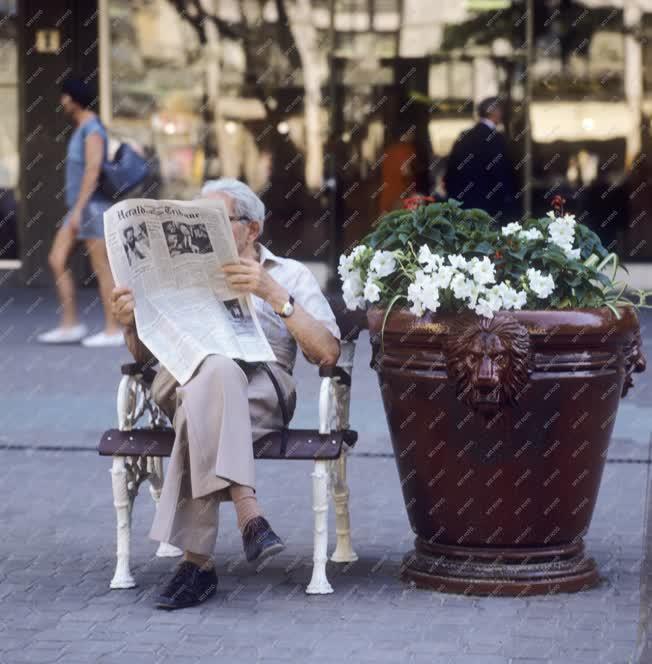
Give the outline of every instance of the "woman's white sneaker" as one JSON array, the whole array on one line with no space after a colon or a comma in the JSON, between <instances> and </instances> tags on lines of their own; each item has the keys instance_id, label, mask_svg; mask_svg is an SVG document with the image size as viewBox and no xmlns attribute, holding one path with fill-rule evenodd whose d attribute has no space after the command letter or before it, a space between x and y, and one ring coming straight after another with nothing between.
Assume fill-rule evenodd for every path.
<instances>
[{"instance_id":1,"label":"woman's white sneaker","mask_svg":"<svg viewBox=\"0 0 652 664\"><path fill-rule=\"evenodd\" d=\"M86 325L81 324L70 327L58 327L41 334L37 335L37 341L46 344L66 344L79 343L87 335L88 331Z\"/></svg>"},{"instance_id":2,"label":"woman's white sneaker","mask_svg":"<svg viewBox=\"0 0 652 664\"><path fill-rule=\"evenodd\" d=\"M112 334L108 334L103 331L87 337L82 340L82 345L86 347L116 347L124 345L124 337L122 331Z\"/></svg>"}]
</instances>

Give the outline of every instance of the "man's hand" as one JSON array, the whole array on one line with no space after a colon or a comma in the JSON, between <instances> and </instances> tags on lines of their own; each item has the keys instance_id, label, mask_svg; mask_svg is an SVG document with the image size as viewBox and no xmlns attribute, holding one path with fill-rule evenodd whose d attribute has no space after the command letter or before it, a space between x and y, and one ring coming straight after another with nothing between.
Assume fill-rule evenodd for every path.
<instances>
[{"instance_id":1,"label":"man's hand","mask_svg":"<svg viewBox=\"0 0 652 664\"><path fill-rule=\"evenodd\" d=\"M239 263L224 264L223 269L227 283L232 289L244 293L252 293L271 304L277 313L289 298L287 290L274 280L258 261L248 258L241 258Z\"/></svg>"},{"instance_id":2,"label":"man's hand","mask_svg":"<svg viewBox=\"0 0 652 664\"><path fill-rule=\"evenodd\" d=\"M135 328L135 319L134 315L135 303L135 299L132 290L126 287L116 287L112 290L111 299L111 311L113 316L119 323L128 328Z\"/></svg>"}]
</instances>

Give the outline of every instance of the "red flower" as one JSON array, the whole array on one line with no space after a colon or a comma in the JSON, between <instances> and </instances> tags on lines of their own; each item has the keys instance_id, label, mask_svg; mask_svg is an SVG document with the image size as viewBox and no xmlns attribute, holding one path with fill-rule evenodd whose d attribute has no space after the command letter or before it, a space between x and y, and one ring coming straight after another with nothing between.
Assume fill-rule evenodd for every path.
<instances>
[{"instance_id":1,"label":"red flower","mask_svg":"<svg viewBox=\"0 0 652 664\"><path fill-rule=\"evenodd\" d=\"M434 197L421 195L415 195L404 200L403 205L403 209L413 210L417 208L421 205L425 205L427 203L433 203L437 201Z\"/></svg>"},{"instance_id":2,"label":"red flower","mask_svg":"<svg viewBox=\"0 0 652 664\"><path fill-rule=\"evenodd\" d=\"M554 210L556 215L559 216L563 215L563 210L566 199L560 195L555 195L551 201L551 205Z\"/></svg>"}]
</instances>

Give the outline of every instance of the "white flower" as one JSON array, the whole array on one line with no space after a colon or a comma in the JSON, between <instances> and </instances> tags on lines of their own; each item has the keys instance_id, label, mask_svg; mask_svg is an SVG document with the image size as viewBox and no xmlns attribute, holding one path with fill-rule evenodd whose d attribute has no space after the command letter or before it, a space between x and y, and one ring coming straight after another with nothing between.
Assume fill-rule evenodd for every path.
<instances>
[{"instance_id":1,"label":"white flower","mask_svg":"<svg viewBox=\"0 0 652 664\"><path fill-rule=\"evenodd\" d=\"M554 218L552 222L548 226L548 241L559 246L565 251L571 250L574 242L576 222L573 215L565 215L561 217Z\"/></svg>"},{"instance_id":2,"label":"white flower","mask_svg":"<svg viewBox=\"0 0 652 664\"><path fill-rule=\"evenodd\" d=\"M421 301L422 300L415 300L413 304L409 309L410 312L417 316L422 316L425 310Z\"/></svg>"},{"instance_id":3,"label":"white flower","mask_svg":"<svg viewBox=\"0 0 652 664\"><path fill-rule=\"evenodd\" d=\"M343 253L339 259L338 272L343 280L347 277L350 271L351 267L351 259Z\"/></svg>"},{"instance_id":4,"label":"white flower","mask_svg":"<svg viewBox=\"0 0 652 664\"><path fill-rule=\"evenodd\" d=\"M501 292L498 286L495 285L485 293L484 297L495 312L503 308L503 300Z\"/></svg>"},{"instance_id":5,"label":"white flower","mask_svg":"<svg viewBox=\"0 0 652 664\"><path fill-rule=\"evenodd\" d=\"M503 236L509 236L517 233L522 230L522 226L516 222L512 222L503 227L501 230Z\"/></svg>"},{"instance_id":6,"label":"white flower","mask_svg":"<svg viewBox=\"0 0 652 664\"><path fill-rule=\"evenodd\" d=\"M492 288L484 290L481 294L476 303L471 307L478 315L490 318L503 307L502 289L500 285L494 285Z\"/></svg>"},{"instance_id":7,"label":"white flower","mask_svg":"<svg viewBox=\"0 0 652 664\"><path fill-rule=\"evenodd\" d=\"M343 289L343 298L346 305L349 310L354 310L358 308L362 308L364 305L364 298L352 294L346 290Z\"/></svg>"},{"instance_id":8,"label":"white flower","mask_svg":"<svg viewBox=\"0 0 652 664\"><path fill-rule=\"evenodd\" d=\"M517 291L506 283L503 282L497 286L502 300L502 305L504 309L522 309L527 300L527 294L523 291Z\"/></svg>"},{"instance_id":9,"label":"white flower","mask_svg":"<svg viewBox=\"0 0 652 664\"><path fill-rule=\"evenodd\" d=\"M424 264L423 270L426 272L431 272L443 264L441 256L432 253L430 249L427 245L421 245L417 258L419 263Z\"/></svg>"},{"instance_id":10,"label":"white flower","mask_svg":"<svg viewBox=\"0 0 652 664\"><path fill-rule=\"evenodd\" d=\"M468 263L466 259L461 255L457 254L453 254L447 256L448 261L451 266L457 270L468 270Z\"/></svg>"},{"instance_id":11,"label":"white flower","mask_svg":"<svg viewBox=\"0 0 652 664\"><path fill-rule=\"evenodd\" d=\"M535 240L542 239L543 235L537 228L533 228L531 229L521 230L519 234L519 238L525 240L531 240L529 241Z\"/></svg>"},{"instance_id":12,"label":"white flower","mask_svg":"<svg viewBox=\"0 0 652 664\"><path fill-rule=\"evenodd\" d=\"M430 275L423 270L417 270L415 273L414 284L421 288L425 286L430 280Z\"/></svg>"},{"instance_id":13,"label":"white flower","mask_svg":"<svg viewBox=\"0 0 652 664\"><path fill-rule=\"evenodd\" d=\"M493 318L494 314L500 307L494 309L494 303L484 298L480 298L474 308L475 313L481 316L488 318Z\"/></svg>"},{"instance_id":14,"label":"white flower","mask_svg":"<svg viewBox=\"0 0 652 664\"><path fill-rule=\"evenodd\" d=\"M530 287L537 296L542 299L548 297L554 290L555 285L554 281L550 275L543 275L540 271L530 267L526 272Z\"/></svg>"},{"instance_id":15,"label":"white flower","mask_svg":"<svg viewBox=\"0 0 652 664\"><path fill-rule=\"evenodd\" d=\"M441 289L448 287L454 275L458 274L452 266L446 266L442 265L439 269L433 272L431 276L431 283Z\"/></svg>"},{"instance_id":16,"label":"white flower","mask_svg":"<svg viewBox=\"0 0 652 664\"><path fill-rule=\"evenodd\" d=\"M376 251L369 265L370 271L375 273L379 277L385 277L392 273L396 268L396 260L392 251Z\"/></svg>"},{"instance_id":17,"label":"white flower","mask_svg":"<svg viewBox=\"0 0 652 664\"><path fill-rule=\"evenodd\" d=\"M353 310L364 305L363 290L363 283L359 271L353 269L344 280L343 283L342 290L343 298L348 309Z\"/></svg>"},{"instance_id":18,"label":"white flower","mask_svg":"<svg viewBox=\"0 0 652 664\"><path fill-rule=\"evenodd\" d=\"M422 299L422 286L416 283L411 283L408 287L408 298L413 304L410 310L413 314L420 316L424 313L424 307Z\"/></svg>"},{"instance_id":19,"label":"white flower","mask_svg":"<svg viewBox=\"0 0 652 664\"><path fill-rule=\"evenodd\" d=\"M476 305L477 300L481 294L484 294L485 290L482 285L472 281L469 287L469 292L467 296L467 303L472 310Z\"/></svg>"},{"instance_id":20,"label":"white flower","mask_svg":"<svg viewBox=\"0 0 652 664\"><path fill-rule=\"evenodd\" d=\"M367 249L366 245L357 245L349 255L343 254L340 256L338 268L338 272L343 280L347 278L351 271L354 259Z\"/></svg>"},{"instance_id":21,"label":"white flower","mask_svg":"<svg viewBox=\"0 0 652 664\"><path fill-rule=\"evenodd\" d=\"M470 271L475 281L481 285L495 282L495 267L488 257L484 256L480 261L476 256L470 261Z\"/></svg>"},{"instance_id":22,"label":"white flower","mask_svg":"<svg viewBox=\"0 0 652 664\"><path fill-rule=\"evenodd\" d=\"M565 249L565 253L568 258L570 259L574 259L579 260L581 255L581 251L580 247L575 249Z\"/></svg>"},{"instance_id":23,"label":"white flower","mask_svg":"<svg viewBox=\"0 0 652 664\"><path fill-rule=\"evenodd\" d=\"M365 299L371 303L378 301L380 298L380 289L377 284L373 282L371 278L368 278L367 282L365 285L363 295Z\"/></svg>"},{"instance_id":24,"label":"white flower","mask_svg":"<svg viewBox=\"0 0 652 664\"><path fill-rule=\"evenodd\" d=\"M439 289L431 282L422 289L421 296L421 300L426 308L435 313L439 307Z\"/></svg>"},{"instance_id":25,"label":"white flower","mask_svg":"<svg viewBox=\"0 0 652 664\"><path fill-rule=\"evenodd\" d=\"M557 245L564 249L571 249L574 239L574 231L566 227L554 227L549 229L549 242Z\"/></svg>"},{"instance_id":26,"label":"white flower","mask_svg":"<svg viewBox=\"0 0 652 664\"><path fill-rule=\"evenodd\" d=\"M422 245L419 250L417 257L418 262L422 263L426 263L430 261L434 255L431 251L428 245Z\"/></svg>"},{"instance_id":27,"label":"white flower","mask_svg":"<svg viewBox=\"0 0 652 664\"><path fill-rule=\"evenodd\" d=\"M473 283L473 281L469 279L462 273L458 272L453 277L451 280L450 287L453 291L454 296L459 299L464 299L470 296Z\"/></svg>"},{"instance_id":28,"label":"white flower","mask_svg":"<svg viewBox=\"0 0 652 664\"><path fill-rule=\"evenodd\" d=\"M555 211L551 210L547 212L546 215L547 216L553 220L557 219Z\"/></svg>"},{"instance_id":29,"label":"white flower","mask_svg":"<svg viewBox=\"0 0 652 664\"><path fill-rule=\"evenodd\" d=\"M416 283L412 283L408 285L408 291L407 295L409 300L413 301L421 298L422 286Z\"/></svg>"}]
</instances>

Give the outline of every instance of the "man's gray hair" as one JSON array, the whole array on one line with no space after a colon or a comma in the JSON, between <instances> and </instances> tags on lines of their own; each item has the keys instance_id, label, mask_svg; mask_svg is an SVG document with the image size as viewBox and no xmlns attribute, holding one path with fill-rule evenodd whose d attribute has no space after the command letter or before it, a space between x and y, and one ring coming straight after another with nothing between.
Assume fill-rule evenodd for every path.
<instances>
[{"instance_id":1,"label":"man's gray hair","mask_svg":"<svg viewBox=\"0 0 652 664\"><path fill-rule=\"evenodd\" d=\"M221 178L214 180L209 180L205 182L201 190L201 195L204 196L208 194L220 192L230 195L234 202L234 215L238 217L258 222L260 227L260 233L262 234L265 216L265 207L262 201L248 185L234 178Z\"/></svg>"}]
</instances>

